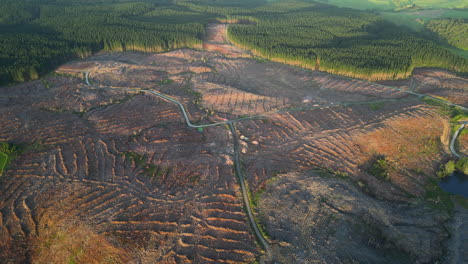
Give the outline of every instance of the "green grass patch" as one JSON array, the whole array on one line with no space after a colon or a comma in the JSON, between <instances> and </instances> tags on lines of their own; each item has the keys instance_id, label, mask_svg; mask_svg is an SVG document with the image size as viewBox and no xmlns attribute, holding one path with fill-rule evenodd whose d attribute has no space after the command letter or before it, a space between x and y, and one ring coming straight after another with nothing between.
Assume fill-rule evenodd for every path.
<instances>
[{"instance_id":1,"label":"green grass patch","mask_svg":"<svg viewBox=\"0 0 468 264\"><path fill-rule=\"evenodd\" d=\"M467 119L468 121L468 111L465 111L458 108L452 108L450 112L451 122L457 122L463 119Z\"/></svg>"},{"instance_id":2,"label":"green grass patch","mask_svg":"<svg viewBox=\"0 0 468 264\"><path fill-rule=\"evenodd\" d=\"M18 145L12 144L10 144L6 142L0 142L0 176L1 176L11 163L24 148Z\"/></svg>"},{"instance_id":3,"label":"green grass patch","mask_svg":"<svg viewBox=\"0 0 468 264\"><path fill-rule=\"evenodd\" d=\"M369 108L374 111L377 111L383 108L385 104L384 102L374 102L369 104Z\"/></svg>"},{"instance_id":4,"label":"green grass patch","mask_svg":"<svg viewBox=\"0 0 468 264\"><path fill-rule=\"evenodd\" d=\"M254 214L254 220L259 230L263 237L270 239L270 236L268 232L264 226L263 226L258 218L259 214L258 208L262 194L266 192L266 187L261 188L256 191L256 192L252 193L247 183L246 186L247 194L249 198L249 203L252 210ZM271 181L276 179L275 177L267 181L266 185L271 182Z\"/></svg>"},{"instance_id":5,"label":"green grass patch","mask_svg":"<svg viewBox=\"0 0 468 264\"><path fill-rule=\"evenodd\" d=\"M450 194L442 190L438 184L438 181L435 179L430 179L428 183L425 186L425 192L424 199L428 202L430 207L439 210L444 211L450 214L452 214L454 210L454 204L451 198Z\"/></svg>"},{"instance_id":6,"label":"green grass patch","mask_svg":"<svg viewBox=\"0 0 468 264\"><path fill-rule=\"evenodd\" d=\"M460 133L459 136L463 136L468 135L468 130L465 126L465 130L464 128Z\"/></svg>"},{"instance_id":7,"label":"green grass patch","mask_svg":"<svg viewBox=\"0 0 468 264\"><path fill-rule=\"evenodd\" d=\"M0 176L2 175L3 171L5 168L7 164L8 160L8 155L2 152L0 152Z\"/></svg>"},{"instance_id":8,"label":"green grass patch","mask_svg":"<svg viewBox=\"0 0 468 264\"><path fill-rule=\"evenodd\" d=\"M438 100L436 100L433 98L428 97L424 97L420 99L423 101L427 104L434 106L445 107L449 108L446 103L442 102Z\"/></svg>"},{"instance_id":9,"label":"green grass patch","mask_svg":"<svg viewBox=\"0 0 468 264\"><path fill-rule=\"evenodd\" d=\"M170 79L165 79L161 81L160 84L161 85L168 85L174 83L174 80Z\"/></svg>"},{"instance_id":10,"label":"green grass patch","mask_svg":"<svg viewBox=\"0 0 468 264\"><path fill-rule=\"evenodd\" d=\"M259 205L260 200L262 195L265 193L266 189L265 187L259 189L251 195L252 206L256 209Z\"/></svg>"},{"instance_id":11,"label":"green grass patch","mask_svg":"<svg viewBox=\"0 0 468 264\"><path fill-rule=\"evenodd\" d=\"M459 108L446 104L451 102L449 102L445 103L445 102L437 100L433 98L428 97L424 97L420 99L424 102L429 105L440 107L440 113L449 117L450 118L450 122L455 123L463 119L468 119L468 111L463 110Z\"/></svg>"}]
</instances>

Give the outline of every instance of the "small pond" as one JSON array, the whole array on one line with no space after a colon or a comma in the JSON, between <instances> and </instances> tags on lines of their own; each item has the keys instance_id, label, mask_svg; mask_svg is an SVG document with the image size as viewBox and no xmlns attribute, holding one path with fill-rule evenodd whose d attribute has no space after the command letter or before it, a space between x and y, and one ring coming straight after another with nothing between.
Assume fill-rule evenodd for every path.
<instances>
[{"instance_id":1,"label":"small pond","mask_svg":"<svg viewBox=\"0 0 468 264\"><path fill-rule=\"evenodd\" d=\"M439 182L440 187L445 191L454 194L462 195L463 197L468 198L468 175L464 174L460 172L456 171L451 175L445 178Z\"/></svg>"}]
</instances>

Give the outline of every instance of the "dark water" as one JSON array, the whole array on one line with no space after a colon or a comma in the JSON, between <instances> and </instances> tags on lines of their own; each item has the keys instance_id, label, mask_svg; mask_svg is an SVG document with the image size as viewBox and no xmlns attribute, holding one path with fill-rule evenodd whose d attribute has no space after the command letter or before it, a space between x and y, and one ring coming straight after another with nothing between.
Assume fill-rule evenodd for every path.
<instances>
[{"instance_id":1,"label":"dark water","mask_svg":"<svg viewBox=\"0 0 468 264\"><path fill-rule=\"evenodd\" d=\"M449 176L442 180L439 184L442 189L447 192L464 196L466 198L468 198L468 175L464 174L460 172L454 172L453 174Z\"/></svg>"}]
</instances>

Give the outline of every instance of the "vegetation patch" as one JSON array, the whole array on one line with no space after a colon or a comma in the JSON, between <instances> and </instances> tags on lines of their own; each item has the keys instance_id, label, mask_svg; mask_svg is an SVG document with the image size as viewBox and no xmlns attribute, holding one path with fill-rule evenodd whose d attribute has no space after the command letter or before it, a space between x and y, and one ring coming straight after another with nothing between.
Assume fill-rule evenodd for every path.
<instances>
[{"instance_id":1,"label":"vegetation patch","mask_svg":"<svg viewBox=\"0 0 468 264\"><path fill-rule=\"evenodd\" d=\"M458 160L455 165L455 168L459 171L467 175L468 175L468 158L463 158L459 160Z\"/></svg>"},{"instance_id":2,"label":"vegetation patch","mask_svg":"<svg viewBox=\"0 0 468 264\"><path fill-rule=\"evenodd\" d=\"M454 123L455 122L457 122L463 119L467 119L468 121L468 111L463 110L458 108L453 107L451 108L450 109L450 116L451 120L450 121Z\"/></svg>"},{"instance_id":3,"label":"vegetation patch","mask_svg":"<svg viewBox=\"0 0 468 264\"><path fill-rule=\"evenodd\" d=\"M432 208L447 212L447 213L452 214L454 209L454 204L453 202L450 194L442 190L438 184L438 181L435 179L429 179L429 181L425 186L425 199L429 204Z\"/></svg>"},{"instance_id":4,"label":"vegetation patch","mask_svg":"<svg viewBox=\"0 0 468 264\"><path fill-rule=\"evenodd\" d=\"M171 167L162 166L154 164L148 163L146 162L147 158L143 155L133 152L128 152L123 152L123 156L132 161L135 162L136 166L143 169L143 171L144 175L151 179L152 181L155 180L160 179L167 175L171 173Z\"/></svg>"},{"instance_id":5,"label":"vegetation patch","mask_svg":"<svg viewBox=\"0 0 468 264\"><path fill-rule=\"evenodd\" d=\"M460 72L468 72L467 60L452 52L430 38L405 29L388 22L375 12L348 9L305 0L282 0L278 1L260 0L220 0L216 1L208 0L142 0L129 2L125 0L104 0L97 2L85 0L45 0L32 2L25 0L4 0L0 12L0 33L2 37L0 44L0 84L26 81L38 78L68 60L87 57L98 51L122 51L131 50L149 52L160 52L180 48L201 48L206 24L212 21L235 23L230 26L228 32L232 42L265 58L307 68L318 69L333 73L373 80L404 78L410 75L414 67L440 67ZM327 3L368 9L384 5L394 8L411 6L418 1L405 1L359 0L353 1L331 0ZM459 44L458 26L441 22L430 27L436 31L440 27L446 28L450 25L449 37Z\"/></svg>"},{"instance_id":6,"label":"vegetation patch","mask_svg":"<svg viewBox=\"0 0 468 264\"><path fill-rule=\"evenodd\" d=\"M263 237L269 239L270 237L269 233L263 225L258 216L258 208L261 197L264 192L265 192L266 188L264 187L261 188L254 193L252 194L249 187L247 185L246 187L249 199L249 203L251 208L256 215L254 215L254 220L257 225L258 228ZM243 209L246 210L246 208Z\"/></svg>"},{"instance_id":7,"label":"vegetation patch","mask_svg":"<svg viewBox=\"0 0 468 264\"><path fill-rule=\"evenodd\" d=\"M132 50L154 52L158 52L185 47L193 48L201 47L205 22L215 15L193 11L186 11L178 5L171 4L164 0L145 0L129 2L122 0L105 0L97 2L82 0L71 1L67 0L48 0L31 2L26 0L4 0L0 12L0 33L2 37L0 44L0 83L22 82L34 79L68 60L87 57L99 50L117 51Z\"/></svg>"},{"instance_id":8,"label":"vegetation patch","mask_svg":"<svg viewBox=\"0 0 468 264\"><path fill-rule=\"evenodd\" d=\"M434 33L442 40L453 46L463 50L468 50L468 19L439 19L437 20L433 20L429 22L426 26L427 29Z\"/></svg>"},{"instance_id":9,"label":"vegetation patch","mask_svg":"<svg viewBox=\"0 0 468 264\"><path fill-rule=\"evenodd\" d=\"M440 107L440 113L449 117L451 123L456 123L461 120L464 119L468 119L468 111L449 105L450 102L441 99L442 101L437 100L433 98L428 97L425 97L421 98L422 101L429 105Z\"/></svg>"},{"instance_id":10,"label":"vegetation patch","mask_svg":"<svg viewBox=\"0 0 468 264\"><path fill-rule=\"evenodd\" d=\"M437 176L440 178L444 178L450 175L455 172L456 168L456 165L454 161L451 160L446 163L447 164L442 165L440 169L437 173Z\"/></svg>"},{"instance_id":11,"label":"vegetation patch","mask_svg":"<svg viewBox=\"0 0 468 264\"><path fill-rule=\"evenodd\" d=\"M3 171L5 168L8 161L8 155L2 152L0 152L0 176L2 175Z\"/></svg>"},{"instance_id":12,"label":"vegetation patch","mask_svg":"<svg viewBox=\"0 0 468 264\"><path fill-rule=\"evenodd\" d=\"M452 174L456 171L458 171L464 174L468 175L468 158L465 157L458 160L459 161L450 160L446 163L442 165L438 173L437 174L440 178L444 178Z\"/></svg>"},{"instance_id":13,"label":"vegetation patch","mask_svg":"<svg viewBox=\"0 0 468 264\"><path fill-rule=\"evenodd\" d=\"M159 166L160 165L151 164L147 164L144 169L145 175L151 179L151 180L155 180L163 178L165 176L170 174L171 172L171 167Z\"/></svg>"},{"instance_id":14,"label":"vegetation patch","mask_svg":"<svg viewBox=\"0 0 468 264\"><path fill-rule=\"evenodd\" d=\"M385 102L374 102L369 104L369 108L374 111L376 111L380 110L385 106Z\"/></svg>"},{"instance_id":15,"label":"vegetation patch","mask_svg":"<svg viewBox=\"0 0 468 264\"><path fill-rule=\"evenodd\" d=\"M387 159L382 155L376 155L371 159L367 162L369 163L365 165L367 167L366 170L368 173L380 179L387 180L389 180L389 174L390 166L388 163Z\"/></svg>"},{"instance_id":16,"label":"vegetation patch","mask_svg":"<svg viewBox=\"0 0 468 264\"><path fill-rule=\"evenodd\" d=\"M276 7L278 12L274 13L269 10L257 15L259 22L254 25L230 25L228 33L232 42L239 46L250 50L255 54L272 60L306 68L316 69L347 76L374 80L395 79L409 77L414 67L440 67L462 72L468 71L468 63L463 58L451 53L433 41L385 21L382 17L372 13L355 10L336 8L308 2L308 7L304 1L290 1L287 6L276 3L270 5ZM256 9L262 12L266 7Z\"/></svg>"},{"instance_id":17,"label":"vegetation patch","mask_svg":"<svg viewBox=\"0 0 468 264\"><path fill-rule=\"evenodd\" d=\"M165 79L161 81L160 84L161 85L168 85L174 83L174 80L170 79Z\"/></svg>"},{"instance_id":18,"label":"vegetation patch","mask_svg":"<svg viewBox=\"0 0 468 264\"><path fill-rule=\"evenodd\" d=\"M348 173L337 170L335 170L325 167L319 167L318 169L314 171L316 174L322 177L327 177L327 178L331 177L335 177L345 179L349 177Z\"/></svg>"},{"instance_id":19,"label":"vegetation patch","mask_svg":"<svg viewBox=\"0 0 468 264\"><path fill-rule=\"evenodd\" d=\"M8 168L9 164L16 158L19 153L21 149L18 145L11 144L4 142L0 142L0 176L3 174L4 170Z\"/></svg>"},{"instance_id":20,"label":"vegetation patch","mask_svg":"<svg viewBox=\"0 0 468 264\"><path fill-rule=\"evenodd\" d=\"M129 159L134 162L135 162L136 165L140 167L144 166L146 162L146 158L144 156L134 152L126 151L128 152L124 152L123 155L124 156L128 159Z\"/></svg>"}]
</instances>

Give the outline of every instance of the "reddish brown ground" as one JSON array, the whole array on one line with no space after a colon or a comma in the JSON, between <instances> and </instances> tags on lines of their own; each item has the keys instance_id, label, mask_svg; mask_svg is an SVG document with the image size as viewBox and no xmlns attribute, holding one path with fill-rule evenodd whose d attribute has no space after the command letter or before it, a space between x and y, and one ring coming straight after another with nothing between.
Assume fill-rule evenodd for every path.
<instances>
[{"instance_id":1,"label":"reddish brown ground","mask_svg":"<svg viewBox=\"0 0 468 264\"><path fill-rule=\"evenodd\" d=\"M1 241L1 259L14 263L23 263L28 260L38 263L64 263L62 259L75 258L80 263L108 263L104 259L111 258L120 263L250 263L258 253L243 210L229 152L233 148L225 128L208 128L201 133L184 125L177 107L154 97L128 93L86 88L80 80L61 77L51 77L46 79L51 86L47 89L41 81L3 89L11 98L1 106L0 137L2 141L34 145L18 158L2 179L0 201L2 218ZM143 164L139 164L123 154L129 152L144 155ZM145 171L145 164L153 164L158 173L151 179ZM63 233L67 235L59 243L55 238ZM80 99L70 101L75 96Z\"/></svg>"},{"instance_id":2,"label":"reddish brown ground","mask_svg":"<svg viewBox=\"0 0 468 264\"><path fill-rule=\"evenodd\" d=\"M203 45L203 49L209 51L220 53L226 56L231 57L237 58L242 57L251 57L250 53L244 50L229 44L229 41L227 37L227 30L228 24L208 24L206 30L206 34L205 39Z\"/></svg>"},{"instance_id":3,"label":"reddish brown ground","mask_svg":"<svg viewBox=\"0 0 468 264\"><path fill-rule=\"evenodd\" d=\"M412 76L408 79L399 81L387 81L383 83L420 93L423 93L442 98L457 104L468 107L468 80L465 78L457 76L454 74L445 70L437 69L432 69L415 69Z\"/></svg>"},{"instance_id":4,"label":"reddish brown ground","mask_svg":"<svg viewBox=\"0 0 468 264\"><path fill-rule=\"evenodd\" d=\"M335 107L327 109L279 114L263 120L243 122L240 131L252 141L259 141L258 145L249 145L249 151L245 158L247 174L256 186L260 186L276 171L305 171L315 167L327 168L337 172L345 173L350 177L365 184L376 195L387 199L408 200L403 190L419 195L423 193L427 175L433 175L444 155L441 151L446 143L448 134L448 122L428 107L417 103L389 103L380 110L372 110L367 106L356 106L351 108ZM396 170L391 172L390 182L368 174L365 169L366 164L374 155L385 155ZM423 174L416 172L419 168L423 169Z\"/></svg>"}]
</instances>

